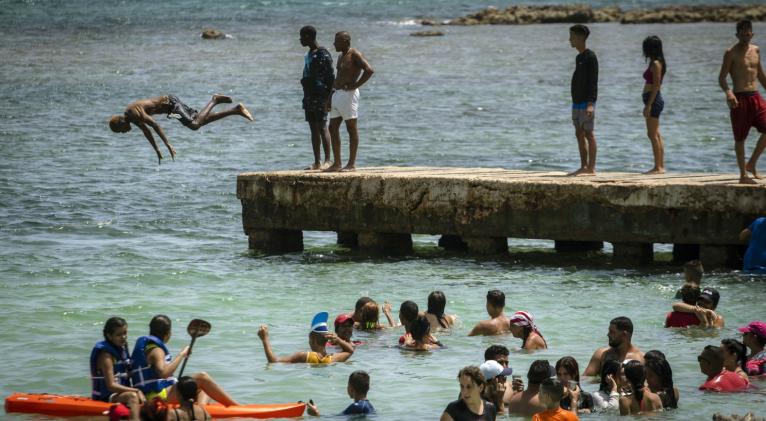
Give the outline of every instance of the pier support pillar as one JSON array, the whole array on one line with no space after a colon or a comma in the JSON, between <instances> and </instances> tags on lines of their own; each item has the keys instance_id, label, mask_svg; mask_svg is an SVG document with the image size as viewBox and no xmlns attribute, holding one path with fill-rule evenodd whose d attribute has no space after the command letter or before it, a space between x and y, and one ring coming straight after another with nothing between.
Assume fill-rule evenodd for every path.
<instances>
[{"instance_id":1,"label":"pier support pillar","mask_svg":"<svg viewBox=\"0 0 766 421\"><path fill-rule=\"evenodd\" d=\"M555 240L555 250L558 252L578 252L597 251L602 250L604 245L602 241L579 241L559 240Z\"/></svg>"},{"instance_id":2,"label":"pier support pillar","mask_svg":"<svg viewBox=\"0 0 766 421\"><path fill-rule=\"evenodd\" d=\"M630 264L630 265L651 263L653 260L653 243L621 243L613 243L613 258L615 262L622 264Z\"/></svg>"},{"instance_id":3,"label":"pier support pillar","mask_svg":"<svg viewBox=\"0 0 766 421\"><path fill-rule=\"evenodd\" d=\"M739 265L739 260L737 246L715 245L701 245L700 248L699 258L702 262L706 270L710 268L735 268Z\"/></svg>"},{"instance_id":4,"label":"pier support pillar","mask_svg":"<svg viewBox=\"0 0 766 421\"><path fill-rule=\"evenodd\" d=\"M508 252L507 237L462 237L462 241L466 242L468 253L488 255L504 253Z\"/></svg>"},{"instance_id":5,"label":"pier support pillar","mask_svg":"<svg viewBox=\"0 0 766 421\"><path fill-rule=\"evenodd\" d=\"M256 250L267 252L282 253L303 251L303 235L302 230L276 229L255 230L248 231L249 243L249 248Z\"/></svg>"},{"instance_id":6,"label":"pier support pillar","mask_svg":"<svg viewBox=\"0 0 766 421\"><path fill-rule=\"evenodd\" d=\"M450 251L464 251L468 250L468 246L459 235L445 234L440 237L438 242L438 246Z\"/></svg>"},{"instance_id":7,"label":"pier support pillar","mask_svg":"<svg viewBox=\"0 0 766 421\"><path fill-rule=\"evenodd\" d=\"M673 262L681 264L689 261L699 259L700 257L700 244L673 244Z\"/></svg>"},{"instance_id":8,"label":"pier support pillar","mask_svg":"<svg viewBox=\"0 0 766 421\"><path fill-rule=\"evenodd\" d=\"M412 239L410 234L392 233L360 232L356 235L359 249L385 253L390 254L406 254L412 252Z\"/></svg>"},{"instance_id":9,"label":"pier support pillar","mask_svg":"<svg viewBox=\"0 0 766 421\"><path fill-rule=\"evenodd\" d=\"M337 244L351 248L355 248L358 247L358 236L356 232L348 231L337 231Z\"/></svg>"}]
</instances>

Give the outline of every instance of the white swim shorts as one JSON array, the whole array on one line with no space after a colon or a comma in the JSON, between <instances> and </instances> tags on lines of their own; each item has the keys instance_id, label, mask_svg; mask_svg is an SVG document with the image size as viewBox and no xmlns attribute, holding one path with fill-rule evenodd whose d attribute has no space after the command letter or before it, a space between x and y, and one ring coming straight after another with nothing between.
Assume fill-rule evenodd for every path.
<instances>
[{"instance_id":1,"label":"white swim shorts","mask_svg":"<svg viewBox=\"0 0 766 421\"><path fill-rule=\"evenodd\" d=\"M329 117L331 119L340 117L346 120L354 119L358 118L359 89L353 91L337 90L333 93L332 100L332 105Z\"/></svg>"}]
</instances>

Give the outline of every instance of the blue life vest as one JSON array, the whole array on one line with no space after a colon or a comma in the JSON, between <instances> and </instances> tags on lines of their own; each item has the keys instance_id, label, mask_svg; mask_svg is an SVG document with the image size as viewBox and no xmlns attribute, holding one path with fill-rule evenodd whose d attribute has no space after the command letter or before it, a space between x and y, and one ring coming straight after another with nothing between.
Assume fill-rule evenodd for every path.
<instances>
[{"instance_id":1,"label":"blue life vest","mask_svg":"<svg viewBox=\"0 0 766 421\"><path fill-rule=\"evenodd\" d=\"M133 387L140 389L144 394L160 392L176 383L176 379L172 377L168 378L160 378L154 368L149 365L146 354L146 349L149 345L153 344L159 347L164 351L165 357L165 362L169 364L172 360L171 356L166 346L162 340L154 336L143 336L138 338L132 353L131 358L134 366L131 372Z\"/></svg>"},{"instance_id":2,"label":"blue life vest","mask_svg":"<svg viewBox=\"0 0 766 421\"><path fill-rule=\"evenodd\" d=\"M101 372L97 365L98 355L103 351L108 352L114 360L113 369L114 378L118 384L130 387L130 360L126 348L119 349L109 342L105 340L96 343L91 353L90 360L90 370L92 385L92 399L102 401L108 402L110 397L113 392L108 389L106 383L104 373Z\"/></svg>"}]
</instances>

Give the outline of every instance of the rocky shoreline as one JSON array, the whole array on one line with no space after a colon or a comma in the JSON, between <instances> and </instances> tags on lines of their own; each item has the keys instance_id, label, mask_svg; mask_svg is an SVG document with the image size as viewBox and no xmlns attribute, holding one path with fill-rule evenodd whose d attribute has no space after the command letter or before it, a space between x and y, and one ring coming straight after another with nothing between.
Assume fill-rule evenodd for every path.
<instances>
[{"instance_id":1,"label":"rocky shoreline","mask_svg":"<svg viewBox=\"0 0 766 421\"><path fill-rule=\"evenodd\" d=\"M733 22L745 19L756 21L766 21L766 5L698 6L670 6L651 9L641 9L623 10L618 7L593 8L585 5L576 5L570 6L553 5L549 6L511 6L505 9L491 7L472 14L445 22L449 25L508 25L546 23L575 23L618 22L626 24L653 23ZM423 20L422 25L434 25L439 23Z\"/></svg>"}]
</instances>

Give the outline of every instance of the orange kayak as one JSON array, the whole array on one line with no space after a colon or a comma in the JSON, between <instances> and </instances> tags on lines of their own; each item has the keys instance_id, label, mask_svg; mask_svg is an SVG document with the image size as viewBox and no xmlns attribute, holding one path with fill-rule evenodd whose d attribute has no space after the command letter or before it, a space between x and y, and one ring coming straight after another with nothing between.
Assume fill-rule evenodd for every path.
<instances>
[{"instance_id":1,"label":"orange kayak","mask_svg":"<svg viewBox=\"0 0 766 421\"><path fill-rule=\"evenodd\" d=\"M44 414L64 417L69 416L103 416L104 411L108 411L112 404L80 396L67 396L63 395L14 393L5 399L5 411L9 413L14 412ZM303 415L306 404L302 403L287 403L285 404L255 404L232 406L226 407L219 404L210 404L205 407L213 418L285 418L299 417Z\"/></svg>"}]
</instances>

